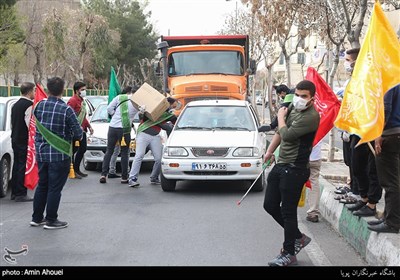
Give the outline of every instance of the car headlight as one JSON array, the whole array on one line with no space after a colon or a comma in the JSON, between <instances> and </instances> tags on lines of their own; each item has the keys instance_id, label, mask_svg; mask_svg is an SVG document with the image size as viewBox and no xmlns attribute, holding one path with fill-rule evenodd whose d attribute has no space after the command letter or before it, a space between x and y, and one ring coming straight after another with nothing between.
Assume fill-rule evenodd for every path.
<instances>
[{"instance_id":1,"label":"car headlight","mask_svg":"<svg viewBox=\"0 0 400 280\"><path fill-rule=\"evenodd\" d=\"M183 157L187 157L189 154L185 148L181 147L165 147L164 151L164 155L169 156Z\"/></svg>"},{"instance_id":2,"label":"car headlight","mask_svg":"<svg viewBox=\"0 0 400 280\"><path fill-rule=\"evenodd\" d=\"M87 144L90 145L107 145L107 139L100 138L96 137L88 137L87 140Z\"/></svg>"},{"instance_id":3,"label":"car headlight","mask_svg":"<svg viewBox=\"0 0 400 280\"><path fill-rule=\"evenodd\" d=\"M258 148L254 147L241 147L236 149L235 149L232 155L235 157L256 157L260 156L260 152Z\"/></svg>"}]
</instances>

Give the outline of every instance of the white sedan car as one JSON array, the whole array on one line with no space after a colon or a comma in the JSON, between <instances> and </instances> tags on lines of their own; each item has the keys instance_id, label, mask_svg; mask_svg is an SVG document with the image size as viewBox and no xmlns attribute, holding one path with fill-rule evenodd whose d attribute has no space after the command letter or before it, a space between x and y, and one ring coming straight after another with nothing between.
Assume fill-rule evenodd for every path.
<instances>
[{"instance_id":1,"label":"white sedan car","mask_svg":"<svg viewBox=\"0 0 400 280\"><path fill-rule=\"evenodd\" d=\"M88 134L87 139L87 150L85 153L83 161L86 170L96 170L98 164L101 164L103 161L107 146L107 137L109 125L108 115L107 110L107 103L103 102L96 108L90 120L90 123L94 131L93 135ZM132 162L134 158L135 153L135 149L134 140L136 137L136 130L139 125L139 120L138 115L134 122L134 126L131 132L131 140L130 147L131 151L129 161ZM150 150L143 159L143 163L144 162L154 161L154 158ZM166 134L163 130L160 135L164 143L166 138ZM120 155L117 159L117 163L121 161Z\"/></svg>"},{"instance_id":2,"label":"white sedan car","mask_svg":"<svg viewBox=\"0 0 400 280\"><path fill-rule=\"evenodd\" d=\"M11 108L20 97L0 97L0 197L6 196L12 174L13 158L13 152L11 142Z\"/></svg>"},{"instance_id":3,"label":"white sedan car","mask_svg":"<svg viewBox=\"0 0 400 280\"><path fill-rule=\"evenodd\" d=\"M253 107L247 101L231 100L206 100L190 102L186 105L165 145L162 160L161 186L164 191L174 191L178 180L241 180L254 181L262 171L263 156L266 146L266 134L258 131L259 122ZM259 192L264 189L265 181L264 174L261 175L252 189Z\"/></svg>"}]
</instances>

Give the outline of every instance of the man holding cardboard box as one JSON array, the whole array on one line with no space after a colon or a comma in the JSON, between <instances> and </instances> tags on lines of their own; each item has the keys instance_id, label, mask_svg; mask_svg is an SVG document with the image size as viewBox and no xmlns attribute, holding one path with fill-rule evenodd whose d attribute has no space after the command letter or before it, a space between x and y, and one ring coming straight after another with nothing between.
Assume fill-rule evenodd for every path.
<instances>
[{"instance_id":1,"label":"man holding cardboard box","mask_svg":"<svg viewBox=\"0 0 400 280\"><path fill-rule=\"evenodd\" d=\"M141 123L138 128L136 138L136 153L129 176L129 181L128 183L130 187L135 187L140 185L137 181L142 161L148 146L150 149L154 157L154 163L150 177L150 184L160 184L159 176L161 171L162 145L160 134L161 129L168 131L172 130L169 122L174 123L177 117L168 110L163 112L161 116L155 121L148 118L146 113L147 109L146 108L145 116L142 116ZM176 104L176 100L170 97L167 100L170 108Z\"/></svg>"}]
</instances>

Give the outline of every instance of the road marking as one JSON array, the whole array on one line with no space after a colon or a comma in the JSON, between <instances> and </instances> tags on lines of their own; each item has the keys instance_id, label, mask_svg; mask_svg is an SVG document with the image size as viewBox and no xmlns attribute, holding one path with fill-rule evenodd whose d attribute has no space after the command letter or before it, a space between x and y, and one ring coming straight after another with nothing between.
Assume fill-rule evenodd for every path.
<instances>
[{"instance_id":1,"label":"road marking","mask_svg":"<svg viewBox=\"0 0 400 280\"><path fill-rule=\"evenodd\" d=\"M313 240L304 249L314 265L317 266L332 266L332 264L329 260L316 241L315 237L313 235L307 228L307 226L302 223L299 218L298 226L300 231L310 237Z\"/></svg>"}]
</instances>

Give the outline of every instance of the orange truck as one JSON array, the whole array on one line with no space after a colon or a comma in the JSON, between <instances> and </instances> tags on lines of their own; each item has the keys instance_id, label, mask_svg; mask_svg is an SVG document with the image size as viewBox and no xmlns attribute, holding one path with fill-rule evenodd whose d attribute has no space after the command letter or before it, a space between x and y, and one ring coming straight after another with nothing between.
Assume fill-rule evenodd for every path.
<instances>
[{"instance_id":1,"label":"orange truck","mask_svg":"<svg viewBox=\"0 0 400 280\"><path fill-rule=\"evenodd\" d=\"M161 42L156 45L161 54L161 67L157 67L163 79L163 91L179 101L183 105L182 108L189 102L195 100L218 99L231 99L246 100L249 95L249 76L255 72L255 61L249 59L249 39L247 35L218 35L214 36L161 36Z\"/></svg>"}]
</instances>

